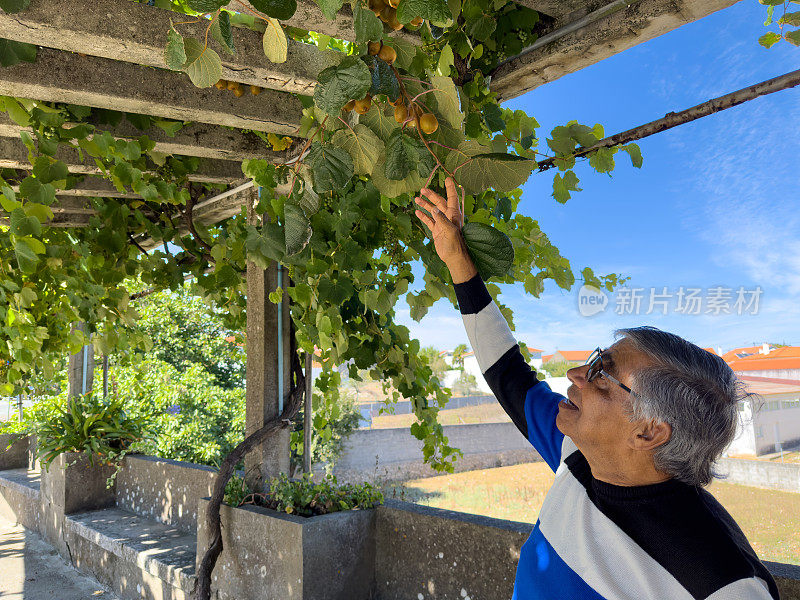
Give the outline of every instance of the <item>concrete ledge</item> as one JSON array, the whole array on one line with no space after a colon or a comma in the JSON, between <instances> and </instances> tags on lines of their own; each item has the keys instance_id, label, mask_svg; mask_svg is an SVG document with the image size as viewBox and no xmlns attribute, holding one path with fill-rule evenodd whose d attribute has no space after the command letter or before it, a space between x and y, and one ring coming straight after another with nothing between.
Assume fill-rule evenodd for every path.
<instances>
[{"instance_id":1,"label":"concrete ledge","mask_svg":"<svg viewBox=\"0 0 800 600\"><path fill-rule=\"evenodd\" d=\"M119 508L152 518L159 522L180 528L185 531L195 533L197 526L197 508L198 500L211 495L217 471L210 467L156 457L132 455L125 458L117 479L116 503Z\"/></svg>"},{"instance_id":2,"label":"concrete ledge","mask_svg":"<svg viewBox=\"0 0 800 600\"><path fill-rule=\"evenodd\" d=\"M10 434L0 434L0 470L25 468L28 464L29 437Z\"/></svg>"},{"instance_id":3,"label":"concrete ledge","mask_svg":"<svg viewBox=\"0 0 800 600\"><path fill-rule=\"evenodd\" d=\"M91 574L124 597L139 599L143 598L184 600L189 594L194 584L194 572L196 540L195 536L120 509L107 509L65 517L66 540L70 558L76 567Z\"/></svg>"},{"instance_id":4,"label":"concrete ledge","mask_svg":"<svg viewBox=\"0 0 800 600\"><path fill-rule=\"evenodd\" d=\"M0 517L13 523L17 523L35 532L40 530L41 517L39 479L38 473L23 468L0 472Z\"/></svg>"}]
</instances>

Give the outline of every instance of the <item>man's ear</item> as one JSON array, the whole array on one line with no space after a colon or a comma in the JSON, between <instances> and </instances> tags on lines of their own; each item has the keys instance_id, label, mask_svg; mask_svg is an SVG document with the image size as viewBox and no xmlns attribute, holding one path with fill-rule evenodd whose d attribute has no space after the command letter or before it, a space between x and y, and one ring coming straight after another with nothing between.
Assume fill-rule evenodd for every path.
<instances>
[{"instance_id":1,"label":"man's ear","mask_svg":"<svg viewBox=\"0 0 800 600\"><path fill-rule=\"evenodd\" d=\"M653 450L667 442L671 438L672 428L668 423L652 420L647 420L639 423L633 431L629 440L629 446L635 450L644 451Z\"/></svg>"}]
</instances>

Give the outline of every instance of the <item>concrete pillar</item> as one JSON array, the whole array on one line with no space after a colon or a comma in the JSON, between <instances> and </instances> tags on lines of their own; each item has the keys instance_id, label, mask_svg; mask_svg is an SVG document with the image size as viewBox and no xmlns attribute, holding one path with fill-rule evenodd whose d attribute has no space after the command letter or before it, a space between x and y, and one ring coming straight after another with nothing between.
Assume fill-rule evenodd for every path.
<instances>
[{"instance_id":1,"label":"concrete pillar","mask_svg":"<svg viewBox=\"0 0 800 600\"><path fill-rule=\"evenodd\" d=\"M69 396L79 395L91 391L93 383L95 361L94 358L93 346L90 344L81 349L78 353L70 355L68 368ZM87 332L88 328L87 323L77 323L72 327Z\"/></svg>"},{"instance_id":2,"label":"concrete pillar","mask_svg":"<svg viewBox=\"0 0 800 600\"><path fill-rule=\"evenodd\" d=\"M268 294L278 288L278 270L276 264L271 264L266 270L249 261L247 267L246 383L246 435L256 431L268 420L279 414L279 376L278 372L279 352L283 352L283 387L284 407L289 389L290 365L290 348L288 296L284 293L283 314L279 315L278 306L269 300ZM248 454L245 460L246 479L252 490L261 490L266 479L282 473L288 473L290 464L290 430L286 428L276 431L257 449ZM254 190L248 202L248 219L255 225L257 217L253 208L258 193ZM278 318L283 319L283 349L278 348ZM287 287L285 272L283 287Z\"/></svg>"}]
</instances>

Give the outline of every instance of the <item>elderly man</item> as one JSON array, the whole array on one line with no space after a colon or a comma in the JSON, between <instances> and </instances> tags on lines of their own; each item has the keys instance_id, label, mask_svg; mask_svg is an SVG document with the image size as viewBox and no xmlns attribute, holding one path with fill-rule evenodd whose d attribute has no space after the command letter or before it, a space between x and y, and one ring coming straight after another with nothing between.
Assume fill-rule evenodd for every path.
<instances>
[{"instance_id":1,"label":"elderly man","mask_svg":"<svg viewBox=\"0 0 800 600\"><path fill-rule=\"evenodd\" d=\"M597 349L586 365L568 370L567 398L553 392L546 383L538 381L471 261L460 231L463 219L453 180L446 180L447 200L425 188L415 202L431 214L416 210L416 214L431 230L437 253L450 269L466 330L484 376L501 405L555 473L555 480L542 506L536 526L520 552L513 599L602 600L764 600L780 598L774 580L754 552L735 521L704 487L712 480L712 465L736 434L737 402L745 396L730 367L720 358L674 335L649 327L620 330L621 339L605 350Z\"/></svg>"}]
</instances>

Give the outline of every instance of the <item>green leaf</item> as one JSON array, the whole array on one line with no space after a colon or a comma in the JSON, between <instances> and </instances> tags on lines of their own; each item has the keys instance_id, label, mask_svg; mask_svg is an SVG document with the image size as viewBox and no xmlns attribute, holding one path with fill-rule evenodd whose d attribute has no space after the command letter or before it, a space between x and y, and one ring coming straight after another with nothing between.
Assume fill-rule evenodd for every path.
<instances>
[{"instance_id":1,"label":"green leaf","mask_svg":"<svg viewBox=\"0 0 800 600\"><path fill-rule=\"evenodd\" d=\"M636 143L630 143L619 148L628 153L631 159L632 165L637 168L641 168L643 163L643 159L640 148Z\"/></svg>"},{"instance_id":2,"label":"green leaf","mask_svg":"<svg viewBox=\"0 0 800 600\"><path fill-rule=\"evenodd\" d=\"M5 106L5 109L11 119L18 125L25 127L30 126L30 115L28 111L23 108L15 98L9 97L4 97L3 102ZM26 132L23 133L30 139L30 135Z\"/></svg>"},{"instance_id":3,"label":"green leaf","mask_svg":"<svg viewBox=\"0 0 800 600\"><path fill-rule=\"evenodd\" d=\"M800 29L786 33L784 37L787 41L796 46L800 46Z\"/></svg>"},{"instance_id":4,"label":"green leaf","mask_svg":"<svg viewBox=\"0 0 800 600\"><path fill-rule=\"evenodd\" d=\"M782 39L778 33L772 32L768 32L760 37L758 40L759 44L767 48L769 48L776 43Z\"/></svg>"},{"instance_id":5,"label":"green leaf","mask_svg":"<svg viewBox=\"0 0 800 600\"><path fill-rule=\"evenodd\" d=\"M20 195L32 202L49 205L55 202L55 190L54 186L48 183L44 184L37 178L28 176L20 184Z\"/></svg>"},{"instance_id":6,"label":"green leaf","mask_svg":"<svg viewBox=\"0 0 800 600\"><path fill-rule=\"evenodd\" d=\"M343 107L349 100L364 98L372 84L371 72L364 62L354 56L348 56L342 60L339 65L329 67L320 72L314 94L314 101L318 107L334 117L338 116Z\"/></svg>"},{"instance_id":7,"label":"green leaf","mask_svg":"<svg viewBox=\"0 0 800 600\"><path fill-rule=\"evenodd\" d=\"M481 146L471 140L467 140L459 146L459 152L453 152L446 158L446 165L449 171L454 172L458 182L464 186L467 193L473 194L482 192L490 188L503 192L510 191L520 186L527 180L536 164L533 160L506 153L486 153L480 152Z\"/></svg>"},{"instance_id":8,"label":"green leaf","mask_svg":"<svg viewBox=\"0 0 800 600\"><path fill-rule=\"evenodd\" d=\"M600 173L606 173L611 171L615 168L615 163L613 155L615 150L611 148L599 148L597 151L593 152L589 155L589 161L591 166Z\"/></svg>"},{"instance_id":9,"label":"green leaf","mask_svg":"<svg viewBox=\"0 0 800 600\"><path fill-rule=\"evenodd\" d=\"M391 106L384 106L380 103L374 102L368 112L360 117L360 122L369 127L382 141L388 138L394 130L399 128L399 124L395 120L393 114L393 110Z\"/></svg>"},{"instance_id":10,"label":"green leaf","mask_svg":"<svg viewBox=\"0 0 800 600\"><path fill-rule=\"evenodd\" d=\"M371 84L369 92L372 96L384 94L392 101L396 100L400 92L399 83L391 66L384 61L374 56L361 56L361 58L369 68L371 75Z\"/></svg>"},{"instance_id":11,"label":"green leaf","mask_svg":"<svg viewBox=\"0 0 800 600\"><path fill-rule=\"evenodd\" d=\"M263 49L266 57L273 63L282 63L287 60L288 52L288 42L283 28L277 20L270 17L267 23L266 29L263 36Z\"/></svg>"},{"instance_id":12,"label":"green leaf","mask_svg":"<svg viewBox=\"0 0 800 600\"><path fill-rule=\"evenodd\" d=\"M318 212L320 207L320 200L318 194L314 191L310 185L307 185L298 201L298 203L303 209L305 213L309 218Z\"/></svg>"},{"instance_id":13,"label":"green leaf","mask_svg":"<svg viewBox=\"0 0 800 600\"><path fill-rule=\"evenodd\" d=\"M311 224L302 207L292 202L287 202L284 206L284 220L286 253L289 255L295 254L301 251L308 243L312 234Z\"/></svg>"},{"instance_id":14,"label":"green leaf","mask_svg":"<svg viewBox=\"0 0 800 600\"><path fill-rule=\"evenodd\" d=\"M226 52L232 55L236 53L234 45L229 13L225 11L221 11L218 18L215 19L210 30L214 38L222 47Z\"/></svg>"},{"instance_id":15,"label":"green leaf","mask_svg":"<svg viewBox=\"0 0 800 600\"><path fill-rule=\"evenodd\" d=\"M421 187L425 184L425 178L421 177L417 170L412 170L406 178L402 180L396 180L388 179L385 174L385 156L379 160L374 169L371 178L373 184L381 194L389 198L395 198L406 193L418 192Z\"/></svg>"},{"instance_id":16,"label":"green leaf","mask_svg":"<svg viewBox=\"0 0 800 600\"><path fill-rule=\"evenodd\" d=\"M419 146L421 142L405 134L402 129L396 129L391 134L386 143L386 149L385 168L384 173L388 179L395 180L403 180L414 170L416 170L419 159Z\"/></svg>"},{"instance_id":17,"label":"green leaf","mask_svg":"<svg viewBox=\"0 0 800 600\"><path fill-rule=\"evenodd\" d=\"M251 0L251 3L254 8L272 18L280 20L286 20L292 17L295 13L297 8L297 4L296 0Z\"/></svg>"},{"instance_id":18,"label":"green leaf","mask_svg":"<svg viewBox=\"0 0 800 600\"><path fill-rule=\"evenodd\" d=\"M177 71L183 70L186 60L186 55L183 38L177 30L171 27L167 35L167 43L164 54L164 58L167 68Z\"/></svg>"},{"instance_id":19,"label":"green leaf","mask_svg":"<svg viewBox=\"0 0 800 600\"><path fill-rule=\"evenodd\" d=\"M384 45L394 48L397 54L395 65L403 69L408 70L417 52L417 46L405 40L398 38L388 38L383 41Z\"/></svg>"},{"instance_id":20,"label":"green leaf","mask_svg":"<svg viewBox=\"0 0 800 600\"><path fill-rule=\"evenodd\" d=\"M189 76L193 84L197 87L201 88L210 87L220 80L222 76L221 60L218 54L212 49L208 47L204 48L201 42L193 38L184 38L184 45L187 59L183 69Z\"/></svg>"},{"instance_id":21,"label":"green leaf","mask_svg":"<svg viewBox=\"0 0 800 600\"><path fill-rule=\"evenodd\" d=\"M383 25L379 18L370 10L363 7L360 0L353 0L354 29L356 37L356 44L362 44L371 41L376 41L381 39L383 35Z\"/></svg>"},{"instance_id":22,"label":"green leaf","mask_svg":"<svg viewBox=\"0 0 800 600\"><path fill-rule=\"evenodd\" d=\"M33 173L41 183L50 183L54 181L64 180L70 175L66 164L57 160L53 160L48 157L41 156L36 159L33 169Z\"/></svg>"},{"instance_id":23,"label":"green leaf","mask_svg":"<svg viewBox=\"0 0 800 600\"><path fill-rule=\"evenodd\" d=\"M397 8L397 17L401 24L406 24L418 16L426 20L442 23L448 21L451 17L451 13L446 0L401 0Z\"/></svg>"},{"instance_id":24,"label":"green leaf","mask_svg":"<svg viewBox=\"0 0 800 600\"><path fill-rule=\"evenodd\" d=\"M384 148L384 143L371 129L359 122L352 128L344 128L336 131L332 139L333 144L347 151L353 160L355 174L368 175L372 172L377 161Z\"/></svg>"},{"instance_id":25,"label":"green leaf","mask_svg":"<svg viewBox=\"0 0 800 600\"><path fill-rule=\"evenodd\" d=\"M334 282L328 276L324 276L319 280L318 290L319 296L321 300L334 306L339 306L351 298L355 291L354 287L350 280L344 277L338 277Z\"/></svg>"},{"instance_id":26,"label":"green leaf","mask_svg":"<svg viewBox=\"0 0 800 600\"><path fill-rule=\"evenodd\" d=\"M26 273L32 273L36 270L36 266L39 261L39 257L37 255L28 244L26 240L18 239L14 247L15 253L20 270Z\"/></svg>"},{"instance_id":27,"label":"green leaf","mask_svg":"<svg viewBox=\"0 0 800 600\"><path fill-rule=\"evenodd\" d=\"M464 119L460 106L460 101L457 89L453 80L449 77L436 75L431 77L431 82L435 88L432 94L435 97L439 113L456 129L460 130ZM492 103L487 106L494 106Z\"/></svg>"},{"instance_id":28,"label":"green leaf","mask_svg":"<svg viewBox=\"0 0 800 600\"><path fill-rule=\"evenodd\" d=\"M554 175L553 184L553 197L562 204L571 198L570 191L582 191L578 186L579 180L573 171L569 170L562 175L558 174Z\"/></svg>"},{"instance_id":29,"label":"green leaf","mask_svg":"<svg viewBox=\"0 0 800 600\"><path fill-rule=\"evenodd\" d=\"M508 236L496 229L486 224L470 222L463 226L462 231L469 253L482 279L486 280L493 276L504 277L512 266L514 258L514 248Z\"/></svg>"},{"instance_id":30,"label":"green leaf","mask_svg":"<svg viewBox=\"0 0 800 600\"><path fill-rule=\"evenodd\" d=\"M26 237L32 235L41 235L41 224L37 218L27 216L25 212L22 208L17 208L11 213L9 225L9 232L20 237Z\"/></svg>"},{"instance_id":31,"label":"green leaf","mask_svg":"<svg viewBox=\"0 0 800 600\"><path fill-rule=\"evenodd\" d=\"M437 74L441 76L449 77L450 71L454 64L454 54L450 44L447 44L442 48L437 66Z\"/></svg>"},{"instance_id":32,"label":"green leaf","mask_svg":"<svg viewBox=\"0 0 800 600\"><path fill-rule=\"evenodd\" d=\"M340 10L343 4L343 0L316 0L324 16L329 20L334 20L338 11Z\"/></svg>"},{"instance_id":33,"label":"green leaf","mask_svg":"<svg viewBox=\"0 0 800 600\"><path fill-rule=\"evenodd\" d=\"M350 180L354 173L353 161L349 154L344 150L329 144L324 144L314 141L306 162L311 166L314 177L314 189L320 193L331 191L345 186Z\"/></svg>"},{"instance_id":34,"label":"green leaf","mask_svg":"<svg viewBox=\"0 0 800 600\"><path fill-rule=\"evenodd\" d=\"M470 36L480 41L485 42L492 36L497 26L497 21L492 17L485 14L470 24L468 31Z\"/></svg>"},{"instance_id":35,"label":"green leaf","mask_svg":"<svg viewBox=\"0 0 800 600\"><path fill-rule=\"evenodd\" d=\"M779 21L779 24L787 24L793 26L800 27L800 12L790 12L783 15Z\"/></svg>"},{"instance_id":36,"label":"green leaf","mask_svg":"<svg viewBox=\"0 0 800 600\"><path fill-rule=\"evenodd\" d=\"M29 202L24 205L24 212L30 217L36 218L40 223L44 223L50 220L54 217L54 214L50 207L46 205L33 202Z\"/></svg>"},{"instance_id":37,"label":"green leaf","mask_svg":"<svg viewBox=\"0 0 800 600\"><path fill-rule=\"evenodd\" d=\"M491 103L487 103L482 108L482 112L484 120L490 132L503 131L507 124L503 118L503 112L498 105Z\"/></svg>"},{"instance_id":38,"label":"green leaf","mask_svg":"<svg viewBox=\"0 0 800 600\"><path fill-rule=\"evenodd\" d=\"M0 66L5 67L12 66L21 62L27 62L31 63L35 62L38 48L36 45L12 40L0 39Z\"/></svg>"},{"instance_id":39,"label":"green leaf","mask_svg":"<svg viewBox=\"0 0 800 600\"><path fill-rule=\"evenodd\" d=\"M30 0L0 0L0 9L7 13L11 14L20 12L29 6Z\"/></svg>"},{"instance_id":40,"label":"green leaf","mask_svg":"<svg viewBox=\"0 0 800 600\"><path fill-rule=\"evenodd\" d=\"M161 129L170 137L174 137L176 133L184 127L184 123L180 121L175 121L160 119L153 121L153 124Z\"/></svg>"},{"instance_id":41,"label":"green leaf","mask_svg":"<svg viewBox=\"0 0 800 600\"><path fill-rule=\"evenodd\" d=\"M202 13L210 13L215 12L222 7L228 4L231 0L186 0L188 7L195 11Z\"/></svg>"}]
</instances>

